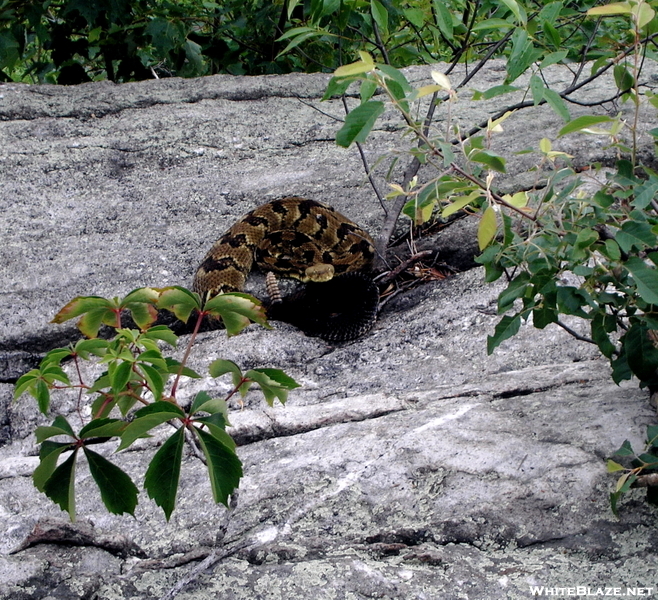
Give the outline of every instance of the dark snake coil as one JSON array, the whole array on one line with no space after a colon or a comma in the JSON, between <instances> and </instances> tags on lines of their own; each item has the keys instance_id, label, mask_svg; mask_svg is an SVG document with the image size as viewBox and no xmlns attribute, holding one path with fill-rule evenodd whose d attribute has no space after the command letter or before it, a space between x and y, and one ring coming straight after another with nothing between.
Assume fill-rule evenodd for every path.
<instances>
[{"instance_id":1,"label":"dark snake coil","mask_svg":"<svg viewBox=\"0 0 658 600\"><path fill-rule=\"evenodd\" d=\"M287 197L260 206L243 216L213 245L196 272L192 289L208 298L224 292L241 291L251 270L255 267L264 272L297 279L307 284L301 290L267 306L268 317L294 324L308 335L317 336L333 342L348 341L366 333L375 323L379 296L377 287L368 275L374 258L374 242L364 230L328 205L297 197Z\"/></svg>"}]
</instances>

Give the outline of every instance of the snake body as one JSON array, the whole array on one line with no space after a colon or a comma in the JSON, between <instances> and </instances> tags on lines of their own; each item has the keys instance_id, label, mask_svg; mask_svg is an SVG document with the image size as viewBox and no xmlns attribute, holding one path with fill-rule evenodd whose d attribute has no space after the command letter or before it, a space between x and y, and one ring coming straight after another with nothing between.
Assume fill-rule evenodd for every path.
<instances>
[{"instance_id":1,"label":"snake body","mask_svg":"<svg viewBox=\"0 0 658 600\"><path fill-rule=\"evenodd\" d=\"M206 297L212 297L220 293L241 291L251 270L255 267L262 271L296 279L309 284L306 291L297 294L282 306L274 305L268 315L272 318L293 323L310 335L316 335L332 341L343 341L357 337L369 329L374 322L378 298L375 284L365 275L370 270L374 256L374 242L366 231L328 205L312 200L296 197L287 197L260 206L243 216L212 246L196 272L192 289Z\"/></svg>"}]
</instances>

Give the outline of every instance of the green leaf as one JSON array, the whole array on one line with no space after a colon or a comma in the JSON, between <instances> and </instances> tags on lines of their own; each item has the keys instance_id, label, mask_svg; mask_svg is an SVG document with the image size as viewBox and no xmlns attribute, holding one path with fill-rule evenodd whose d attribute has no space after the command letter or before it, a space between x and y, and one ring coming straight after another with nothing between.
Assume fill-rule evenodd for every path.
<instances>
[{"instance_id":1,"label":"green leaf","mask_svg":"<svg viewBox=\"0 0 658 600\"><path fill-rule=\"evenodd\" d=\"M502 317L502 318L495 328L494 335L487 338L487 350L488 354L491 354L495 348L499 346L502 342L516 334L519 330L521 322L520 315L510 316L507 315Z\"/></svg>"},{"instance_id":2,"label":"green leaf","mask_svg":"<svg viewBox=\"0 0 658 600\"><path fill-rule=\"evenodd\" d=\"M610 362L612 369L612 378L615 383L618 384L622 381L632 379L633 373L629 366L626 354L622 346L622 351L612 360Z\"/></svg>"},{"instance_id":3,"label":"green leaf","mask_svg":"<svg viewBox=\"0 0 658 600\"><path fill-rule=\"evenodd\" d=\"M156 340L160 340L165 342L171 346L175 348L177 346L178 336L176 336L170 328L164 325L161 325L152 327L142 335L148 339Z\"/></svg>"},{"instance_id":4,"label":"green leaf","mask_svg":"<svg viewBox=\"0 0 658 600\"><path fill-rule=\"evenodd\" d=\"M618 472L616 471L624 470L624 467L616 462L609 459L606 464L606 469L608 473Z\"/></svg>"},{"instance_id":5,"label":"green leaf","mask_svg":"<svg viewBox=\"0 0 658 600\"><path fill-rule=\"evenodd\" d=\"M137 361L148 363L152 365L158 369L164 371L168 370L167 363L160 350L158 349L150 349L140 353L137 357Z\"/></svg>"},{"instance_id":6,"label":"green leaf","mask_svg":"<svg viewBox=\"0 0 658 600\"><path fill-rule=\"evenodd\" d=\"M555 64L562 62L566 57L569 51L565 50L561 50L546 55L540 64L540 68L544 69ZM556 41L559 40L559 32L550 25L546 25L550 28L552 28L553 34L557 36ZM560 43L559 41L554 46L559 47Z\"/></svg>"},{"instance_id":7,"label":"green leaf","mask_svg":"<svg viewBox=\"0 0 658 600\"><path fill-rule=\"evenodd\" d=\"M480 220L477 235L479 247L481 251L487 247L495 237L497 229L496 215L494 210L490 205L484 212Z\"/></svg>"},{"instance_id":8,"label":"green leaf","mask_svg":"<svg viewBox=\"0 0 658 600\"><path fill-rule=\"evenodd\" d=\"M379 101L368 101L349 112L345 119L345 123L336 134L336 142L339 146L347 148L354 142L364 142L378 117L384 112L385 106L383 102Z\"/></svg>"},{"instance_id":9,"label":"green leaf","mask_svg":"<svg viewBox=\"0 0 658 600\"><path fill-rule=\"evenodd\" d=\"M157 309L153 306L149 304L135 303L131 303L125 307L130 313L133 320L138 327L142 330L146 330L156 321L158 316Z\"/></svg>"},{"instance_id":10,"label":"green leaf","mask_svg":"<svg viewBox=\"0 0 658 600\"><path fill-rule=\"evenodd\" d=\"M120 304L121 308L130 312L133 320L141 330L145 330L157 320L157 311L155 307L160 295L158 290L151 288L139 288L129 293Z\"/></svg>"},{"instance_id":11,"label":"green leaf","mask_svg":"<svg viewBox=\"0 0 658 600\"><path fill-rule=\"evenodd\" d=\"M147 432L161 424L171 420L184 418L185 414L182 410L171 402L163 401L157 401L135 412L135 418L130 422L121 435L121 442L117 450L117 452L126 448L132 444L136 439L147 436Z\"/></svg>"},{"instance_id":12,"label":"green leaf","mask_svg":"<svg viewBox=\"0 0 658 600\"><path fill-rule=\"evenodd\" d=\"M631 205L635 208L643 210L647 208L655 197L658 192L658 177L652 175L649 180L640 185L635 187L634 192L634 198L631 202Z\"/></svg>"},{"instance_id":13,"label":"green leaf","mask_svg":"<svg viewBox=\"0 0 658 600\"><path fill-rule=\"evenodd\" d=\"M75 521L75 463L77 452L77 447L66 460L54 470L52 474L44 484L41 491L55 503L59 505L61 509L69 513L71 521Z\"/></svg>"},{"instance_id":14,"label":"green leaf","mask_svg":"<svg viewBox=\"0 0 658 600\"><path fill-rule=\"evenodd\" d=\"M502 3L506 5L515 17L518 23L524 26L527 24L527 15L525 10L523 6L516 2L516 0L501 0Z\"/></svg>"},{"instance_id":15,"label":"green leaf","mask_svg":"<svg viewBox=\"0 0 658 600\"><path fill-rule=\"evenodd\" d=\"M138 369L143 375L148 387L152 394L155 401L157 401L161 399L164 389L165 384L168 378L168 373L163 374L158 369L146 364L139 364Z\"/></svg>"},{"instance_id":16,"label":"green leaf","mask_svg":"<svg viewBox=\"0 0 658 600\"><path fill-rule=\"evenodd\" d=\"M352 77L332 77L329 82L322 98L322 102L331 98L344 95L351 84L364 78L361 76L354 76Z\"/></svg>"},{"instance_id":17,"label":"green leaf","mask_svg":"<svg viewBox=\"0 0 658 600\"><path fill-rule=\"evenodd\" d=\"M51 426L40 426L36 428L35 432L37 444L51 437L58 435L65 435L75 439L76 437L72 428L64 416L58 415L54 420Z\"/></svg>"},{"instance_id":18,"label":"green leaf","mask_svg":"<svg viewBox=\"0 0 658 600\"><path fill-rule=\"evenodd\" d=\"M556 114L562 118L567 124L571 119L569 111L565 102L559 94L553 90L546 88L544 91L544 98Z\"/></svg>"},{"instance_id":19,"label":"green leaf","mask_svg":"<svg viewBox=\"0 0 658 600\"><path fill-rule=\"evenodd\" d=\"M179 480L185 429L181 427L178 431L168 438L155 455L149 465L145 478L144 486L149 496L162 508L168 521L175 507L175 503Z\"/></svg>"},{"instance_id":20,"label":"green leaf","mask_svg":"<svg viewBox=\"0 0 658 600\"><path fill-rule=\"evenodd\" d=\"M452 41L454 37L453 20L452 15L445 4L442 0L433 0L434 14L436 24L439 30L448 41Z\"/></svg>"},{"instance_id":21,"label":"green leaf","mask_svg":"<svg viewBox=\"0 0 658 600\"><path fill-rule=\"evenodd\" d=\"M632 10L631 4L627 2L617 2L591 8L587 10L587 15L592 16L592 15L599 16L611 15L630 14Z\"/></svg>"},{"instance_id":22,"label":"green leaf","mask_svg":"<svg viewBox=\"0 0 658 600\"><path fill-rule=\"evenodd\" d=\"M265 327L270 327L267 323L265 310L259 300L247 294L239 293L223 293L214 297L207 302L203 310L214 316L221 317L229 336L235 335L241 331L252 322L257 323Z\"/></svg>"},{"instance_id":23,"label":"green leaf","mask_svg":"<svg viewBox=\"0 0 658 600\"><path fill-rule=\"evenodd\" d=\"M74 349L75 354L86 360L88 359L90 354L101 357L106 353L110 343L108 340L98 339L81 339L75 344Z\"/></svg>"},{"instance_id":24,"label":"green leaf","mask_svg":"<svg viewBox=\"0 0 658 600\"><path fill-rule=\"evenodd\" d=\"M14 400L18 399L23 393L28 392L34 396L34 389L40 377L40 371L37 369L33 369L20 377L15 384L14 395Z\"/></svg>"},{"instance_id":25,"label":"green leaf","mask_svg":"<svg viewBox=\"0 0 658 600\"><path fill-rule=\"evenodd\" d=\"M306 27L299 27L288 31L278 39L281 40L286 36L290 37L291 32L297 34L277 56L277 59L289 52L302 43L310 39L327 35L331 35L327 31L319 29L314 29Z\"/></svg>"},{"instance_id":26,"label":"green leaf","mask_svg":"<svg viewBox=\"0 0 658 600\"><path fill-rule=\"evenodd\" d=\"M491 99L497 96L518 91L522 89L515 86L507 85L500 85L492 87L484 92L474 92L472 100L486 100Z\"/></svg>"},{"instance_id":27,"label":"green leaf","mask_svg":"<svg viewBox=\"0 0 658 600\"><path fill-rule=\"evenodd\" d=\"M224 420L226 426L228 423L228 408L225 400L220 398L212 398L206 391L200 391L195 397L189 412L192 415L198 412L207 412L213 414L220 414Z\"/></svg>"},{"instance_id":28,"label":"green leaf","mask_svg":"<svg viewBox=\"0 0 658 600\"><path fill-rule=\"evenodd\" d=\"M112 389L115 394L118 394L125 389L132 375L133 363L129 362L121 362L118 364L114 363L109 365L108 372L110 379Z\"/></svg>"},{"instance_id":29,"label":"green leaf","mask_svg":"<svg viewBox=\"0 0 658 600\"><path fill-rule=\"evenodd\" d=\"M179 286L165 288L159 289L160 295L157 305L158 308L167 310L171 312L180 320L186 323L193 310L201 310L201 301L199 295Z\"/></svg>"},{"instance_id":30,"label":"green leaf","mask_svg":"<svg viewBox=\"0 0 658 600\"><path fill-rule=\"evenodd\" d=\"M635 323L630 328L623 337L622 340L627 361L629 367L635 376L643 382L650 382L656 379L658 367L658 348L655 347L649 336L649 328L641 324Z\"/></svg>"},{"instance_id":31,"label":"green leaf","mask_svg":"<svg viewBox=\"0 0 658 600\"><path fill-rule=\"evenodd\" d=\"M384 6L377 0L371 0L370 3L371 12L373 19L377 25L380 31L384 38L388 38L388 12Z\"/></svg>"},{"instance_id":32,"label":"green leaf","mask_svg":"<svg viewBox=\"0 0 658 600\"><path fill-rule=\"evenodd\" d=\"M39 453L40 458L40 462L33 474L33 481L35 486L40 492L44 492L44 488L45 484L52 475L56 468L58 460L62 452L75 449L75 445L68 443L62 443L49 441L45 441L41 445Z\"/></svg>"},{"instance_id":33,"label":"green leaf","mask_svg":"<svg viewBox=\"0 0 658 600\"><path fill-rule=\"evenodd\" d=\"M506 289L499 294L498 301L498 313L501 314L512 308L515 300L523 296L529 287L530 276L526 271L522 272L509 283Z\"/></svg>"},{"instance_id":34,"label":"green leaf","mask_svg":"<svg viewBox=\"0 0 658 600\"><path fill-rule=\"evenodd\" d=\"M368 78L362 80L360 88L360 97L362 103L368 101L373 96L376 91L378 87L377 81Z\"/></svg>"},{"instance_id":35,"label":"green leaf","mask_svg":"<svg viewBox=\"0 0 658 600\"><path fill-rule=\"evenodd\" d=\"M577 316L584 319L588 319L588 314L581 308L592 303L591 299L586 290L572 286L561 285L557 289L557 302L560 312L569 315Z\"/></svg>"},{"instance_id":36,"label":"green leaf","mask_svg":"<svg viewBox=\"0 0 658 600\"><path fill-rule=\"evenodd\" d=\"M360 51L361 60L355 62L350 64L341 66L334 71L334 75L337 77L350 77L367 73L375 69L375 65L371 55L366 52Z\"/></svg>"},{"instance_id":37,"label":"green leaf","mask_svg":"<svg viewBox=\"0 0 658 600\"><path fill-rule=\"evenodd\" d=\"M40 367L51 365L55 365L59 366L62 361L72 355L72 350L69 348L57 348L48 352L41 361ZM84 339L79 341L85 341Z\"/></svg>"},{"instance_id":38,"label":"green leaf","mask_svg":"<svg viewBox=\"0 0 658 600\"><path fill-rule=\"evenodd\" d=\"M180 371L181 363L169 357L165 358L167 365L167 372L171 374L176 374ZM200 375L188 367L183 367L183 370L181 371L181 375L192 378L199 379L202 377Z\"/></svg>"},{"instance_id":39,"label":"green leaf","mask_svg":"<svg viewBox=\"0 0 658 600\"><path fill-rule=\"evenodd\" d=\"M573 261L579 261L589 257L589 252L587 251L593 244L599 240L599 234L595 231L586 227L578 232L576 239L572 248L571 259Z\"/></svg>"},{"instance_id":40,"label":"green leaf","mask_svg":"<svg viewBox=\"0 0 658 600\"><path fill-rule=\"evenodd\" d=\"M243 473L241 463L236 454L210 434L195 427L195 432L199 439L206 459L214 501L228 506L228 498L238 486Z\"/></svg>"},{"instance_id":41,"label":"green leaf","mask_svg":"<svg viewBox=\"0 0 658 600\"><path fill-rule=\"evenodd\" d=\"M481 163L486 165L492 169L499 172L504 173L506 172L505 159L491 151L487 150L480 150L470 154L469 159L475 162Z\"/></svg>"},{"instance_id":42,"label":"green leaf","mask_svg":"<svg viewBox=\"0 0 658 600\"><path fill-rule=\"evenodd\" d=\"M541 78L533 74L530 79L530 88L533 99L533 102L535 106L539 104L544 98L544 94L545 86Z\"/></svg>"},{"instance_id":43,"label":"green leaf","mask_svg":"<svg viewBox=\"0 0 658 600\"><path fill-rule=\"evenodd\" d=\"M602 354L607 358L612 358L616 350L615 345L611 342L604 325L604 317L600 312L592 319L591 328L592 339L597 345Z\"/></svg>"},{"instance_id":44,"label":"green leaf","mask_svg":"<svg viewBox=\"0 0 658 600\"><path fill-rule=\"evenodd\" d=\"M651 227L648 223L635 221L627 221L622 224L621 230L616 233L615 238L620 247L624 252L629 253L634 250L642 250L648 247L652 247L656 244L657 240L656 234L654 234Z\"/></svg>"},{"instance_id":45,"label":"green leaf","mask_svg":"<svg viewBox=\"0 0 658 600\"><path fill-rule=\"evenodd\" d=\"M128 423L119 419L107 418L98 418L93 420L81 429L79 433L79 439L86 439L94 437L112 437L119 436L128 425Z\"/></svg>"},{"instance_id":46,"label":"green leaf","mask_svg":"<svg viewBox=\"0 0 658 600\"><path fill-rule=\"evenodd\" d=\"M42 379L38 379L36 382L33 393L33 395L37 401L38 406L40 411L44 415L48 413L50 401L50 392L47 383Z\"/></svg>"},{"instance_id":47,"label":"green leaf","mask_svg":"<svg viewBox=\"0 0 658 600\"><path fill-rule=\"evenodd\" d=\"M647 445L658 449L658 425L649 425L647 428Z\"/></svg>"},{"instance_id":48,"label":"green leaf","mask_svg":"<svg viewBox=\"0 0 658 600\"><path fill-rule=\"evenodd\" d=\"M212 378L219 377L227 373L231 373L233 385L236 386L240 384L243 379L243 376L241 371L237 364L231 361L223 359L218 359L209 364L209 373Z\"/></svg>"},{"instance_id":49,"label":"green leaf","mask_svg":"<svg viewBox=\"0 0 658 600\"><path fill-rule=\"evenodd\" d=\"M115 308L115 305L110 301L104 298L97 296L88 296L84 297L80 296L75 298L65 305L55 316L51 322L59 324L93 310L105 310Z\"/></svg>"},{"instance_id":50,"label":"green leaf","mask_svg":"<svg viewBox=\"0 0 658 600\"><path fill-rule=\"evenodd\" d=\"M614 79L616 84L618 88L621 92L625 92L632 88L635 84L635 80L633 76L625 65L621 64L616 64L613 69Z\"/></svg>"},{"instance_id":51,"label":"green leaf","mask_svg":"<svg viewBox=\"0 0 658 600\"><path fill-rule=\"evenodd\" d=\"M617 451L613 453L613 456L635 456L635 453L632 448L630 441L625 440L622 445Z\"/></svg>"},{"instance_id":52,"label":"green leaf","mask_svg":"<svg viewBox=\"0 0 658 600\"><path fill-rule=\"evenodd\" d=\"M633 277L640 295L645 302L658 305L658 274L655 269L647 265L642 259L635 257L630 257L624 264Z\"/></svg>"},{"instance_id":53,"label":"green leaf","mask_svg":"<svg viewBox=\"0 0 658 600\"><path fill-rule=\"evenodd\" d=\"M535 307L532 312L533 318L533 326L538 329L543 329L549 324L557 322L558 318L557 312L554 307L543 301L540 305Z\"/></svg>"},{"instance_id":54,"label":"green leaf","mask_svg":"<svg viewBox=\"0 0 658 600\"><path fill-rule=\"evenodd\" d=\"M574 119L569 122L559 131L558 136L562 136L591 127L593 125L601 123L613 122L613 118L606 116L600 115L598 116L582 116Z\"/></svg>"},{"instance_id":55,"label":"green leaf","mask_svg":"<svg viewBox=\"0 0 658 600\"><path fill-rule=\"evenodd\" d=\"M477 31L493 29L508 29L514 27L513 23L504 19L496 18L489 18L491 19L486 19L477 23L473 26L472 31ZM434 0L437 2L439 0Z\"/></svg>"},{"instance_id":56,"label":"green leaf","mask_svg":"<svg viewBox=\"0 0 658 600\"><path fill-rule=\"evenodd\" d=\"M512 46L509 58L507 61L507 77L505 83L508 84L515 80L528 69L528 67L540 57L544 52L534 47L533 42L528 38L528 34L526 30L522 28L517 28L511 38Z\"/></svg>"},{"instance_id":57,"label":"green leaf","mask_svg":"<svg viewBox=\"0 0 658 600\"><path fill-rule=\"evenodd\" d=\"M482 198L482 192L478 190L471 193L466 196L457 196L452 198L452 202L443 209L441 216L444 219L453 214L480 198Z\"/></svg>"},{"instance_id":58,"label":"green leaf","mask_svg":"<svg viewBox=\"0 0 658 600\"><path fill-rule=\"evenodd\" d=\"M277 369L272 369L260 368L250 370L245 374L245 378L249 379L258 384L262 391L268 404L272 407L275 396L283 404L287 401L287 392L292 389L299 387L299 385L282 371Z\"/></svg>"},{"instance_id":59,"label":"green leaf","mask_svg":"<svg viewBox=\"0 0 658 600\"><path fill-rule=\"evenodd\" d=\"M378 70L385 75L387 80L393 81L398 84L399 88L406 93L411 93L414 88L409 83L403 72L396 68L386 64L378 65Z\"/></svg>"},{"instance_id":60,"label":"green leaf","mask_svg":"<svg viewBox=\"0 0 658 600\"><path fill-rule=\"evenodd\" d=\"M225 423L221 414L215 414L208 417L201 417L194 420L196 423L205 425L212 436L231 450L234 451L236 447L236 443L225 430Z\"/></svg>"},{"instance_id":61,"label":"green leaf","mask_svg":"<svg viewBox=\"0 0 658 600\"><path fill-rule=\"evenodd\" d=\"M84 446L84 452L88 462L91 474L100 491L103 502L110 513L117 514L127 513L134 516L134 510L137 504L138 489L125 472L102 456Z\"/></svg>"}]
</instances>

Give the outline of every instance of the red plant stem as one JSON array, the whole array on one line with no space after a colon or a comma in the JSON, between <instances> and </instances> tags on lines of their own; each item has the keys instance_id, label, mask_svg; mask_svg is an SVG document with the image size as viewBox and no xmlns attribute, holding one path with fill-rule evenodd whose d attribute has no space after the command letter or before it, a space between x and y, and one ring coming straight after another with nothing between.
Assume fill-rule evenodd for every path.
<instances>
[{"instance_id":1,"label":"red plant stem","mask_svg":"<svg viewBox=\"0 0 658 600\"><path fill-rule=\"evenodd\" d=\"M186 363L189 357L191 350L199 331L203 319L207 314L206 312L200 311L192 334L189 341L175 380L172 386L171 392L170 394L171 398L175 399L176 391Z\"/></svg>"}]
</instances>

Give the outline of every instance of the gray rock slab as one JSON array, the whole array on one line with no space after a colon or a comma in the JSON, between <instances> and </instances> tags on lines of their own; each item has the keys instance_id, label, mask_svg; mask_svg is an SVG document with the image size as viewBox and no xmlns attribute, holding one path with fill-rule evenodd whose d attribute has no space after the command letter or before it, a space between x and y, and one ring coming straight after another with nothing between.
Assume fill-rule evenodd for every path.
<instances>
[{"instance_id":1,"label":"gray rock slab","mask_svg":"<svg viewBox=\"0 0 658 600\"><path fill-rule=\"evenodd\" d=\"M486 338L496 324L495 301L502 284L485 285L478 268L418 288L389 302L372 332L352 343L335 347L278 322L272 331L253 326L232 339L217 331L200 335L190 365L205 375L209 361L222 357L243 367L280 367L302 384L285 406L267 407L256 389L232 407L231 419L245 473L236 507L231 513L213 504L202 464L186 456L177 508L169 523L143 492L134 519L105 514L86 467L79 467L78 525L68 526L65 514L33 488L30 476L38 461L33 427L47 422L27 397L13 404L11 383L0 383L0 493L0 598L160 598L179 583L179 598L471 598L528 598L532 586L651 587L658 581L655 559L657 514L635 490L623 501L619 520L612 515L607 499L615 478L605 473L605 459L628 438L637 448L656 413L634 383L614 386L606 362L591 348L552 326L541 332L528 328L487 357ZM327 76L292 75L283 77L172 79L117 86L105 83L68 87L0 85L0 220L5 242L0 249L0 275L4 302L0 322L3 381L15 379L43 351L70 338L73 328L48 324L55 312L75 295L121 295L138 286L186 283L210 244L240 215L267 199L295 194L326 201L376 233L382 221L381 208L368 187L355 149L341 150L332 142L343 109L338 102L320 103ZM500 142L517 151L557 131L562 124L546 106L508 118ZM116 456L110 443L99 449L139 481L163 436L155 436ZM473 228L463 221L436 240L448 258L473 252ZM401 126L388 112L366 149L370 160L399 145ZM602 146L569 137L555 143L584 161L608 157ZM457 104L454 117L467 125L484 120L498 108L491 102ZM179 393L182 402L203 388L220 395L230 390L227 380L184 380ZM528 155L513 158L503 186L522 186ZM485 90L503 78L497 65L469 84ZM76 421L76 397L57 398L58 409ZM30 543L32 533L48 530L59 543ZM407 74L414 82L428 79L429 69L413 68ZM604 81L591 97L608 97ZM226 538L216 546L222 524L227 524ZM567 85L567 72L550 74Z\"/></svg>"}]
</instances>

